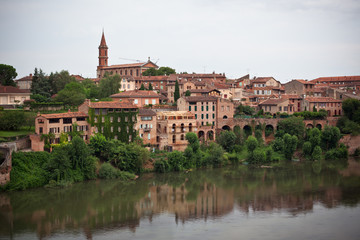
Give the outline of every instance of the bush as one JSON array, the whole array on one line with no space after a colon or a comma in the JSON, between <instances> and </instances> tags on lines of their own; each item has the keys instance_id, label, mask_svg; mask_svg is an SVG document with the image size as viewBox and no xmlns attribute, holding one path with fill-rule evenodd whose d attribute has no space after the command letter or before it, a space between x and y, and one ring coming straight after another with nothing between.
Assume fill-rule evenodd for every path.
<instances>
[{"instance_id":1,"label":"bush","mask_svg":"<svg viewBox=\"0 0 360 240\"><path fill-rule=\"evenodd\" d=\"M99 171L99 178L104 179L115 179L119 177L121 173L120 174L120 170L114 167L109 163L103 163L100 168Z\"/></svg>"},{"instance_id":2,"label":"bush","mask_svg":"<svg viewBox=\"0 0 360 240\"><path fill-rule=\"evenodd\" d=\"M266 162L268 163L272 161L272 158L273 152L271 148L268 148L265 153L266 153Z\"/></svg>"},{"instance_id":3,"label":"bush","mask_svg":"<svg viewBox=\"0 0 360 240\"><path fill-rule=\"evenodd\" d=\"M255 149L248 159L249 163L254 164L261 164L266 162L266 156L265 152L261 149L257 148L259 149Z\"/></svg>"},{"instance_id":4,"label":"bush","mask_svg":"<svg viewBox=\"0 0 360 240\"><path fill-rule=\"evenodd\" d=\"M255 150L258 145L258 142L256 138L252 136L249 136L245 143L249 152L251 153Z\"/></svg>"},{"instance_id":5,"label":"bush","mask_svg":"<svg viewBox=\"0 0 360 240\"><path fill-rule=\"evenodd\" d=\"M25 119L25 115L23 111L17 110L8 110L6 111L1 111L0 116L0 130L10 131L14 131L19 130L22 125L26 122Z\"/></svg>"},{"instance_id":6,"label":"bush","mask_svg":"<svg viewBox=\"0 0 360 240\"><path fill-rule=\"evenodd\" d=\"M185 158L182 153L182 152L177 151L173 151L167 155L168 159L168 164L169 162L170 168L174 171L179 171L183 170L183 164L185 160Z\"/></svg>"},{"instance_id":7,"label":"bush","mask_svg":"<svg viewBox=\"0 0 360 240\"><path fill-rule=\"evenodd\" d=\"M234 132L230 131L222 131L219 136L216 138L216 142L222 146L225 151L230 152L232 151L234 146L236 142L236 138L237 138Z\"/></svg>"},{"instance_id":8,"label":"bush","mask_svg":"<svg viewBox=\"0 0 360 240\"><path fill-rule=\"evenodd\" d=\"M348 152L346 146L343 144L341 144L340 147L336 148L337 149L332 149L326 152L325 155L325 159L328 160L332 160L347 159L348 155Z\"/></svg>"},{"instance_id":9,"label":"bush","mask_svg":"<svg viewBox=\"0 0 360 240\"><path fill-rule=\"evenodd\" d=\"M306 141L303 145L303 155L308 158L309 157L311 156L312 152L312 146L310 142L308 141Z\"/></svg>"},{"instance_id":10,"label":"bush","mask_svg":"<svg viewBox=\"0 0 360 240\"><path fill-rule=\"evenodd\" d=\"M313 151L311 157L312 155L312 160L315 161L320 161L322 157L322 151L320 147L321 146L316 146Z\"/></svg>"},{"instance_id":11,"label":"bush","mask_svg":"<svg viewBox=\"0 0 360 240\"><path fill-rule=\"evenodd\" d=\"M156 160L154 164L154 171L158 173L164 173L170 171L170 166L168 162L169 161L167 161L163 159L159 159L161 160Z\"/></svg>"},{"instance_id":12,"label":"bush","mask_svg":"<svg viewBox=\"0 0 360 240\"><path fill-rule=\"evenodd\" d=\"M284 147L284 143L283 139L278 137L279 138L275 138L275 139L272 143L272 149L276 152L282 152Z\"/></svg>"}]
</instances>

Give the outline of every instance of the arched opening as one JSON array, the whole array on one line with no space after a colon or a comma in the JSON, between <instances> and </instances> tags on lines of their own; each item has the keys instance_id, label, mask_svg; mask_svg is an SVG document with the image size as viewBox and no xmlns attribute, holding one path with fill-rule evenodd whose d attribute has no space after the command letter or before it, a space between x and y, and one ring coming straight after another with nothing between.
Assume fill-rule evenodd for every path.
<instances>
[{"instance_id":1,"label":"arched opening","mask_svg":"<svg viewBox=\"0 0 360 240\"><path fill-rule=\"evenodd\" d=\"M322 125L321 124L317 124L316 127L317 128L320 130L322 130Z\"/></svg>"},{"instance_id":2,"label":"arched opening","mask_svg":"<svg viewBox=\"0 0 360 240\"><path fill-rule=\"evenodd\" d=\"M225 115L224 114L223 119L227 119L229 118Z\"/></svg>"},{"instance_id":3,"label":"arched opening","mask_svg":"<svg viewBox=\"0 0 360 240\"><path fill-rule=\"evenodd\" d=\"M265 130L265 136L268 137L272 135L273 135L274 131L274 127L271 125L266 125Z\"/></svg>"},{"instance_id":4,"label":"arched opening","mask_svg":"<svg viewBox=\"0 0 360 240\"><path fill-rule=\"evenodd\" d=\"M211 130L212 131L208 131L207 135L207 139L212 141L213 139L214 141L214 132Z\"/></svg>"},{"instance_id":5,"label":"arched opening","mask_svg":"<svg viewBox=\"0 0 360 240\"><path fill-rule=\"evenodd\" d=\"M337 115L337 110L334 110L334 115Z\"/></svg>"},{"instance_id":6,"label":"arched opening","mask_svg":"<svg viewBox=\"0 0 360 240\"><path fill-rule=\"evenodd\" d=\"M172 132L174 132L175 134L176 130L176 124L173 124L172 127Z\"/></svg>"},{"instance_id":7,"label":"arched opening","mask_svg":"<svg viewBox=\"0 0 360 240\"><path fill-rule=\"evenodd\" d=\"M189 132L192 132L192 123L190 123L189 126Z\"/></svg>"},{"instance_id":8,"label":"arched opening","mask_svg":"<svg viewBox=\"0 0 360 240\"><path fill-rule=\"evenodd\" d=\"M224 125L222 128L223 130L230 131L231 129L228 125Z\"/></svg>"},{"instance_id":9,"label":"arched opening","mask_svg":"<svg viewBox=\"0 0 360 240\"><path fill-rule=\"evenodd\" d=\"M198 137L200 141L203 141L204 139L205 134L204 131L199 131L198 133Z\"/></svg>"},{"instance_id":10,"label":"arched opening","mask_svg":"<svg viewBox=\"0 0 360 240\"><path fill-rule=\"evenodd\" d=\"M331 111L329 109L327 112L328 116L332 115L331 114Z\"/></svg>"},{"instance_id":11,"label":"arched opening","mask_svg":"<svg viewBox=\"0 0 360 240\"><path fill-rule=\"evenodd\" d=\"M184 134L181 134L180 140L184 140Z\"/></svg>"},{"instance_id":12,"label":"arched opening","mask_svg":"<svg viewBox=\"0 0 360 240\"><path fill-rule=\"evenodd\" d=\"M245 125L243 129L246 139L247 139L248 136L252 135L252 129L249 125Z\"/></svg>"},{"instance_id":13,"label":"arched opening","mask_svg":"<svg viewBox=\"0 0 360 240\"><path fill-rule=\"evenodd\" d=\"M315 127L311 124L308 124L307 123L306 128L312 128Z\"/></svg>"},{"instance_id":14,"label":"arched opening","mask_svg":"<svg viewBox=\"0 0 360 240\"><path fill-rule=\"evenodd\" d=\"M182 122L181 127L181 132L185 132L184 122L183 124Z\"/></svg>"},{"instance_id":15,"label":"arched opening","mask_svg":"<svg viewBox=\"0 0 360 240\"><path fill-rule=\"evenodd\" d=\"M173 135L172 140L173 143L176 143L176 135Z\"/></svg>"},{"instance_id":16,"label":"arched opening","mask_svg":"<svg viewBox=\"0 0 360 240\"><path fill-rule=\"evenodd\" d=\"M341 115L341 110L339 110L338 113L338 115Z\"/></svg>"},{"instance_id":17,"label":"arched opening","mask_svg":"<svg viewBox=\"0 0 360 240\"><path fill-rule=\"evenodd\" d=\"M160 137L158 135L156 138L157 143L158 142L160 142Z\"/></svg>"},{"instance_id":18,"label":"arched opening","mask_svg":"<svg viewBox=\"0 0 360 240\"><path fill-rule=\"evenodd\" d=\"M165 125L164 129L164 133L167 133L167 127Z\"/></svg>"}]
</instances>

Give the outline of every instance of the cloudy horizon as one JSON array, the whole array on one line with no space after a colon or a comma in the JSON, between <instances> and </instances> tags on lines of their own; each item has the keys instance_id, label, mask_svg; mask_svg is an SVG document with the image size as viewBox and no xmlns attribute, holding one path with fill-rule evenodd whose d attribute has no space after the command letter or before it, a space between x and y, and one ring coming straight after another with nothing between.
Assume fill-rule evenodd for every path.
<instances>
[{"instance_id":1,"label":"cloudy horizon","mask_svg":"<svg viewBox=\"0 0 360 240\"><path fill-rule=\"evenodd\" d=\"M169 1L161 0L147 1L143 0L101 1L49 1L1 0L0 5L0 27L2 34L0 42L0 63L14 66L20 78L32 73L35 67L40 68L46 73L64 70L87 77L96 77L96 68L98 64L98 48L103 28L109 50L109 65L130 63L134 60L146 61L149 57L160 66L170 66L178 72L215 73L225 73L228 78L238 78L247 74L252 77L271 76L284 83L292 79L312 79L325 76L339 76L360 75L360 1L352 0L275 0L271 1L261 0L217 0Z\"/></svg>"}]
</instances>

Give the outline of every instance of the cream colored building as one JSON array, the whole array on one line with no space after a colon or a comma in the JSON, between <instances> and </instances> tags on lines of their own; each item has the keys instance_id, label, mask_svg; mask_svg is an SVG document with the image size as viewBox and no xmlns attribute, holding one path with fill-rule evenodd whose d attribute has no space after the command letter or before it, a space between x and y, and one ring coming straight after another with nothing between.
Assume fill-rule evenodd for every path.
<instances>
[{"instance_id":1,"label":"cream colored building","mask_svg":"<svg viewBox=\"0 0 360 240\"><path fill-rule=\"evenodd\" d=\"M11 86L0 86L0 105L18 105L23 104L25 100L29 100L30 98L30 91L28 90L21 89Z\"/></svg>"}]
</instances>

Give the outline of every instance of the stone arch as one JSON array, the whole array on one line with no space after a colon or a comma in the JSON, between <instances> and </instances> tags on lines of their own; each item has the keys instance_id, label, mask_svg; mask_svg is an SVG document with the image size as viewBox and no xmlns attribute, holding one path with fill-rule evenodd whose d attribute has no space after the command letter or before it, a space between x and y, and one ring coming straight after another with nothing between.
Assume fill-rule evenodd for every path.
<instances>
[{"instance_id":1,"label":"stone arch","mask_svg":"<svg viewBox=\"0 0 360 240\"><path fill-rule=\"evenodd\" d=\"M175 133L172 137L172 142L175 143L176 143L176 137Z\"/></svg>"},{"instance_id":2,"label":"stone arch","mask_svg":"<svg viewBox=\"0 0 360 240\"><path fill-rule=\"evenodd\" d=\"M189 123L189 132L192 132L192 123Z\"/></svg>"},{"instance_id":3,"label":"stone arch","mask_svg":"<svg viewBox=\"0 0 360 240\"><path fill-rule=\"evenodd\" d=\"M207 139L212 141L213 139L214 141L214 132L211 130L207 132Z\"/></svg>"},{"instance_id":4,"label":"stone arch","mask_svg":"<svg viewBox=\"0 0 360 240\"><path fill-rule=\"evenodd\" d=\"M180 140L184 140L185 139L184 134L181 134L180 139Z\"/></svg>"},{"instance_id":5,"label":"stone arch","mask_svg":"<svg viewBox=\"0 0 360 240\"><path fill-rule=\"evenodd\" d=\"M223 119L228 119L227 115L225 115L224 114Z\"/></svg>"},{"instance_id":6,"label":"stone arch","mask_svg":"<svg viewBox=\"0 0 360 240\"><path fill-rule=\"evenodd\" d=\"M227 125L225 125L221 128L224 130L230 131L232 129Z\"/></svg>"},{"instance_id":7,"label":"stone arch","mask_svg":"<svg viewBox=\"0 0 360 240\"><path fill-rule=\"evenodd\" d=\"M306 128L314 128L313 124L309 123L306 125Z\"/></svg>"},{"instance_id":8,"label":"stone arch","mask_svg":"<svg viewBox=\"0 0 360 240\"><path fill-rule=\"evenodd\" d=\"M243 128L244 133L246 138L251 135L252 135L252 129L250 125L245 125Z\"/></svg>"},{"instance_id":9,"label":"stone arch","mask_svg":"<svg viewBox=\"0 0 360 240\"><path fill-rule=\"evenodd\" d=\"M185 127L184 123L181 123L181 132L185 132Z\"/></svg>"},{"instance_id":10,"label":"stone arch","mask_svg":"<svg viewBox=\"0 0 360 240\"><path fill-rule=\"evenodd\" d=\"M203 132L202 130L198 132L198 137L200 140L204 140L205 136L204 130Z\"/></svg>"},{"instance_id":11,"label":"stone arch","mask_svg":"<svg viewBox=\"0 0 360 240\"><path fill-rule=\"evenodd\" d=\"M239 125L235 125L233 129L234 132L236 133L240 133L241 131L241 127Z\"/></svg>"},{"instance_id":12,"label":"stone arch","mask_svg":"<svg viewBox=\"0 0 360 240\"><path fill-rule=\"evenodd\" d=\"M270 136L274 134L274 129L273 125L269 124L265 126L265 137L266 137Z\"/></svg>"},{"instance_id":13,"label":"stone arch","mask_svg":"<svg viewBox=\"0 0 360 240\"><path fill-rule=\"evenodd\" d=\"M176 125L175 122L172 126L172 132L176 132Z\"/></svg>"},{"instance_id":14,"label":"stone arch","mask_svg":"<svg viewBox=\"0 0 360 240\"><path fill-rule=\"evenodd\" d=\"M319 122L316 126L316 128L317 128L321 131L322 130L322 126Z\"/></svg>"}]
</instances>

